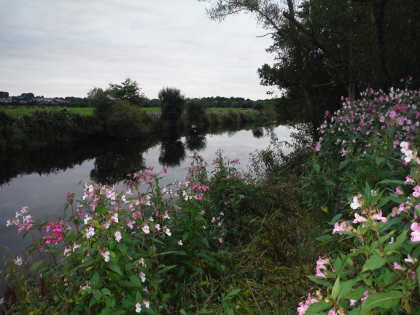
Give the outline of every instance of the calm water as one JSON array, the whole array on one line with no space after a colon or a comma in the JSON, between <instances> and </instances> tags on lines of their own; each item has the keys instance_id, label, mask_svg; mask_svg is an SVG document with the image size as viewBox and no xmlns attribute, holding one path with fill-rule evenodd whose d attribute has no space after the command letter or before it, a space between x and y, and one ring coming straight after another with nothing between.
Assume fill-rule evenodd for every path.
<instances>
[{"instance_id":1,"label":"calm water","mask_svg":"<svg viewBox=\"0 0 420 315\"><path fill-rule=\"evenodd\" d=\"M222 150L224 155L232 159L239 159L243 168L247 167L250 154L256 151L267 147L274 136L281 141L289 140L291 128L284 126L279 126L274 128L262 128L217 134L200 135L194 134L186 137L176 138L167 137L163 141L146 145L133 143L105 144L95 144L63 150L49 151L24 156L8 157L1 157L0 180L0 245L6 245L16 254L23 251L25 245L17 234L15 228L7 228L5 224L7 219L13 217L16 211L27 205L35 220L52 219L62 215L66 192L74 192L80 194L82 187L81 183L92 181L107 184L114 184L119 182L129 173L140 170L144 167L152 167L156 170L161 170L164 166L169 169L164 184L183 179L186 175L190 161L190 157L194 151L203 156L206 161L210 162L215 158L217 150ZM0 247L0 263L3 259L5 250Z\"/></svg>"}]
</instances>

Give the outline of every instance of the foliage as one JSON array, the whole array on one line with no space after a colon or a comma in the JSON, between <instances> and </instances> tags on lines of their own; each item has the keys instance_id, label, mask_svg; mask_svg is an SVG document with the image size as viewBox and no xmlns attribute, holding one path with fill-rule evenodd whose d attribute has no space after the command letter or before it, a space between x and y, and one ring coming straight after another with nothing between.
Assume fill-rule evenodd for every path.
<instances>
[{"instance_id":1,"label":"foliage","mask_svg":"<svg viewBox=\"0 0 420 315\"><path fill-rule=\"evenodd\" d=\"M318 257L315 276L308 276L318 287L317 292L308 294L305 302L299 303L298 314L326 313L331 314L380 314L415 313L420 311L419 298L420 225L418 221L420 214L419 159L417 155L418 141L418 111L420 91L391 89L388 95L381 91L366 90L359 101L344 100L343 109L327 119L320 131L322 136L315 146L317 152L309 163L307 175L303 177L303 201L308 205L329 212L338 213L331 221L333 235L324 235L319 239L326 244L334 244L334 249L328 257Z\"/></svg>"},{"instance_id":2,"label":"foliage","mask_svg":"<svg viewBox=\"0 0 420 315\"><path fill-rule=\"evenodd\" d=\"M244 12L252 14L267 31L272 40L272 44L267 51L275 55L275 62L271 65L265 64L258 70L263 85L277 86L285 95L290 105L299 110L299 116L319 127L324 110L335 111L339 105L339 98L343 95L353 98L361 91L369 87L386 89L400 84L400 78L413 77L412 86L417 89L420 85L420 74L417 65L419 61L417 52L420 48L415 38L420 26L419 18L420 4L417 0L400 1L392 0L358 1L308 0L296 1L288 0L283 2L274 0L203 0L214 4L209 13L212 18L219 20L233 14Z\"/></svg>"},{"instance_id":3,"label":"foliage","mask_svg":"<svg viewBox=\"0 0 420 315\"><path fill-rule=\"evenodd\" d=\"M118 99L126 101L134 105L143 105L145 97L143 93L139 87L137 82L128 78L120 84L116 84L110 83L108 88L106 92L111 96Z\"/></svg>"},{"instance_id":4,"label":"foliage","mask_svg":"<svg viewBox=\"0 0 420 315\"><path fill-rule=\"evenodd\" d=\"M116 313L120 314L135 313L155 314L172 313L181 307L188 308L192 301L206 298L198 292L193 294L187 287L210 276L217 278L223 274L223 252L220 246L224 232L223 217L216 222L211 220L208 208L208 195L209 187L196 181L205 179L206 173L201 164L202 160L197 158L190 174L190 181L178 184L175 188L162 189L159 184L160 175L154 174L150 170L132 175L126 191L118 192L113 187L89 184L85 186L84 196L77 202L73 193L68 196L67 213L63 218L44 223L36 223L26 208L19 211L14 219L8 221L8 225L16 225L19 232L31 233L38 229L43 236L29 248L28 257L18 257L11 261L6 277L9 286L19 301L15 300L10 296L5 299L11 313L27 312L42 313L66 312L77 314ZM51 261L45 254L55 258Z\"/></svg>"},{"instance_id":5,"label":"foliage","mask_svg":"<svg viewBox=\"0 0 420 315\"><path fill-rule=\"evenodd\" d=\"M177 121L180 117L184 109L185 102L185 98L178 89L174 88L163 88L159 93L159 98L161 102L161 119L168 121Z\"/></svg>"}]
</instances>

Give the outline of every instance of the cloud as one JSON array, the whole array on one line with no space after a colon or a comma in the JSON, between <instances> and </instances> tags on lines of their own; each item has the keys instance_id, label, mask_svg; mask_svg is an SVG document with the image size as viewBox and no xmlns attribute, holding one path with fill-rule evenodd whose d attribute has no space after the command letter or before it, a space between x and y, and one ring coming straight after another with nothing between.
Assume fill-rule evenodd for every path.
<instances>
[{"instance_id":1,"label":"cloud","mask_svg":"<svg viewBox=\"0 0 420 315\"><path fill-rule=\"evenodd\" d=\"M212 96L216 95L264 98L266 88L259 86L257 68L264 63L270 63L273 59L264 51L270 44L269 38L255 38L264 32L256 24L252 17L246 15L232 16L222 23L213 22L206 16L204 4L194 0L173 1L163 0L146 1L134 0L36 0L0 0L3 14L0 24L0 89L16 94L29 91L46 96L83 96L94 86L107 86L109 82L119 82L129 77L139 82L148 97L156 97L159 89L166 85L180 88L188 97Z\"/></svg>"}]
</instances>

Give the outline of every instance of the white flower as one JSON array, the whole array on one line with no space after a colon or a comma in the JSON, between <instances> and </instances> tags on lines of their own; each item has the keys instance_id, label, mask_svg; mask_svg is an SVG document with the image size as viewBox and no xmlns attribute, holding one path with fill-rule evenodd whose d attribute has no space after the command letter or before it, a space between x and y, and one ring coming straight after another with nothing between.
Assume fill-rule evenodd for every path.
<instances>
[{"instance_id":1,"label":"white flower","mask_svg":"<svg viewBox=\"0 0 420 315\"><path fill-rule=\"evenodd\" d=\"M150 229L148 225L144 225L142 228L142 229L145 234L149 234L150 233Z\"/></svg>"},{"instance_id":2,"label":"white flower","mask_svg":"<svg viewBox=\"0 0 420 315\"><path fill-rule=\"evenodd\" d=\"M143 284L146 280L146 275L142 272L140 272L139 276L141 280L142 283L143 281Z\"/></svg>"},{"instance_id":3,"label":"white flower","mask_svg":"<svg viewBox=\"0 0 420 315\"><path fill-rule=\"evenodd\" d=\"M352 200L352 204L351 202L350 207L354 210L355 210L361 207L361 204L357 196L354 196Z\"/></svg>"},{"instance_id":4,"label":"white flower","mask_svg":"<svg viewBox=\"0 0 420 315\"><path fill-rule=\"evenodd\" d=\"M72 248L73 252L77 249L81 247L82 246L76 243L73 244L73 250Z\"/></svg>"},{"instance_id":5,"label":"white flower","mask_svg":"<svg viewBox=\"0 0 420 315\"><path fill-rule=\"evenodd\" d=\"M160 229L160 224L156 224L155 227L157 231L160 231L161 227Z\"/></svg>"},{"instance_id":6,"label":"white flower","mask_svg":"<svg viewBox=\"0 0 420 315\"><path fill-rule=\"evenodd\" d=\"M171 236L172 235L170 229L166 227L164 229L165 234L168 234L166 235Z\"/></svg>"},{"instance_id":7,"label":"white flower","mask_svg":"<svg viewBox=\"0 0 420 315\"><path fill-rule=\"evenodd\" d=\"M0 299L0 305L4 304L4 297L3 297L1 298Z\"/></svg>"},{"instance_id":8,"label":"white flower","mask_svg":"<svg viewBox=\"0 0 420 315\"><path fill-rule=\"evenodd\" d=\"M94 228L93 227L89 227L87 231L86 230L86 234L85 236L87 239L93 237L95 234Z\"/></svg>"},{"instance_id":9,"label":"white flower","mask_svg":"<svg viewBox=\"0 0 420 315\"><path fill-rule=\"evenodd\" d=\"M115 239L118 243L119 241L120 243L120 241L122 238L121 232L117 231L114 233Z\"/></svg>"},{"instance_id":10,"label":"white flower","mask_svg":"<svg viewBox=\"0 0 420 315\"><path fill-rule=\"evenodd\" d=\"M116 223L120 222L119 221L118 217L118 213L114 213L111 218L111 220L115 222Z\"/></svg>"},{"instance_id":11,"label":"white flower","mask_svg":"<svg viewBox=\"0 0 420 315\"><path fill-rule=\"evenodd\" d=\"M142 307L140 303L136 303L135 307L136 309L135 308L136 313L140 313L142 309Z\"/></svg>"},{"instance_id":12,"label":"white flower","mask_svg":"<svg viewBox=\"0 0 420 315\"><path fill-rule=\"evenodd\" d=\"M67 256L71 251L71 249L66 247L64 250L64 256Z\"/></svg>"},{"instance_id":13,"label":"white flower","mask_svg":"<svg viewBox=\"0 0 420 315\"><path fill-rule=\"evenodd\" d=\"M84 219L84 224L86 224L93 218L88 215L86 215Z\"/></svg>"},{"instance_id":14,"label":"white flower","mask_svg":"<svg viewBox=\"0 0 420 315\"><path fill-rule=\"evenodd\" d=\"M179 240L178 243L179 246L183 246L183 241L181 240Z\"/></svg>"},{"instance_id":15,"label":"white flower","mask_svg":"<svg viewBox=\"0 0 420 315\"><path fill-rule=\"evenodd\" d=\"M103 256L105 262L109 262L110 260L110 252L108 251L106 251L100 254Z\"/></svg>"},{"instance_id":16,"label":"white flower","mask_svg":"<svg viewBox=\"0 0 420 315\"><path fill-rule=\"evenodd\" d=\"M88 283L83 286L80 286L80 289L83 290L81 291L86 290L91 288L89 284Z\"/></svg>"},{"instance_id":17,"label":"white flower","mask_svg":"<svg viewBox=\"0 0 420 315\"><path fill-rule=\"evenodd\" d=\"M146 266L144 259L145 258L140 258L140 260L139 260L141 265L144 267Z\"/></svg>"},{"instance_id":18,"label":"white flower","mask_svg":"<svg viewBox=\"0 0 420 315\"><path fill-rule=\"evenodd\" d=\"M145 307L148 308L150 307L150 302L147 300L146 300L143 302Z\"/></svg>"},{"instance_id":19,"label":"white flower","mask_svg":"<svg viewBox=\"0 0 420 315\"><path fill-rule=\"evenodd\" d=\"M17 256L15 260L14 259L14 263L18 266L21 266L23 263L22 257L18 256Z\"/></svg>"}]
</instances>

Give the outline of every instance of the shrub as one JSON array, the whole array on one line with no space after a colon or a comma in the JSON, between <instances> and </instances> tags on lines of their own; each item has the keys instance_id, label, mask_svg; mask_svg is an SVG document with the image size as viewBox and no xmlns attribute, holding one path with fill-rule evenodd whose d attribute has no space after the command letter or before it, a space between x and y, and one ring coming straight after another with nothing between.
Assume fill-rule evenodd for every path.
<instances>
[{"instance_id":1,"label":"shrub","mask_svg":"<svg viewBox=\"0 0 420 315\"><path fill-rule=\"evenodd\" d=\"M362 94L362 99L355 101L345 100L341 109L321 126L321 139L315 146L315 152L308 166L307 175L303 177L303 201L309 206L338 214L331 220L332 234L324 235L319 239L326 243L334 243L334 251L327 257L319 257L315 267L316 274L309 278L316 283L318 290L307 295L306 301L299 303L298 314L316 314L320 313L337 314L390 314L419 312L420 240L420 212L419 159L417 155L419 118L417 108L420 103L420 91L392 90L387 94L380 91L368 90Z\"/></svg>"}]
</instances>

